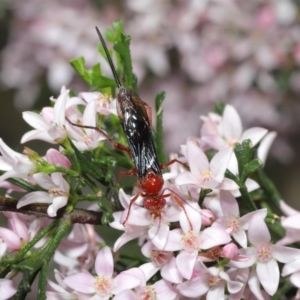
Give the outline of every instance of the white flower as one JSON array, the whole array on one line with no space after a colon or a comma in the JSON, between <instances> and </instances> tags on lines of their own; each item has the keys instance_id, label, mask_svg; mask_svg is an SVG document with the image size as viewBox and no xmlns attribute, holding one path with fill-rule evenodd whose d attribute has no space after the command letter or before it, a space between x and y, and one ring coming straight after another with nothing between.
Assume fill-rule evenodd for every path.
<instances>
[{"instance_id":1,"label":"white flower","mask_svg":"<svg viewBox=\"0 0 300 300\"><path fill-rule=\"evenodd\" d=\"M29 204L36 203L52 203L48 208L47 212L50 217L55 217L57 214L57 210L67 204L69 193L69 185L63 177L61 173L52 173L51 177L42 173L38 173L33 175L33 177L38 184L43 188L48 190L48 192L41 191L37 191L29 193L20 199L17 205L17 208L20 208Z\"/></svg>"},{"instance_id":2,"label":"white flower","mask_svg":"<svg viewBox=\"0 0 300 300\"><path fill-rule=\"evenodd\" d=\"M1 176L0 177L0 182L9 178L15 177L20 178L24 178L33 173L35 169L35 165L28 157L28 156L18 153L14 151L5 144L1 138L0 139L0 150L2 154L2 156L0 156L0 170L7 171Z\"/></svg>"}]
</instances>

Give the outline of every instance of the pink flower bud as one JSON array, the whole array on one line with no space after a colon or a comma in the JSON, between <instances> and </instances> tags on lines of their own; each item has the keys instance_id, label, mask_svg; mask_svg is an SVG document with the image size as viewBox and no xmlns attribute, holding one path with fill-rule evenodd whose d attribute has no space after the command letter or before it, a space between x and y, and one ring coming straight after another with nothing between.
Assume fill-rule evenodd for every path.
<instances>
[{"instance_id":1,"label":"pink flower bud","mask_svg":"<svg viewBox=\"0 0 300 300\"><path fill-rule=\"evenodd\" d=\"M58 150L52 148L48 150L45 156L45 159L50 163L54 165L57 165L68 169L71 167L71 163L69 159L58 151Z\"/></svg>"},{"instance_id":2,"label":"pink flower bud","mask_svg":"<svg viewBox=\"0 0 300 300\"><path fill-rule=\"evenodd\" d=\"M223 257L227 258L232 259L236 258L238 254L238 248L235 243L230 243L224 246L222 251L223 255Z\"/></svg>"},{"instance_id":3,"label":"pink flower bud","mask_svg":"<svg viewBox=\"0 0 300 300\"><path fill-rule=\"evenodd\" d=\"M211 226L213 222L214 222L216 218L214 214L211 210L207 209L203 209L201 210L202 224L205 226Z\"/></svg>"}]
</instances>

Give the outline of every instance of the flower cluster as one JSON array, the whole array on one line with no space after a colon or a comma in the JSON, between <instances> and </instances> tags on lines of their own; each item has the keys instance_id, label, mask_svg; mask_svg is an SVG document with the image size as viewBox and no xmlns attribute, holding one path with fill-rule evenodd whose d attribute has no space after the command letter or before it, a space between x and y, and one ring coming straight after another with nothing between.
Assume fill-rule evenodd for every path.
<instances>
[{"instance_id":1,"label":"flower cluster","mask_svg":"<svg viewBox=\"0 0 300 300\"><path fill-rule=\"evenodd\" d=\"M236 144L251 140L251 149L260 142L256 153L263 162L275 135L262 128L252 128L243 132L240 118L232 106L226 105L222 115L214 113L202 117L203 121L200 138L191 138L181 148L182 154L164 175L164 185L160 193L166 201L155 212L145 204L146 196L136 188L134 196L126 194L122 188L119 192L119 199L124 210L113 213L114 221L109 225L124 232L115 242L113 250L115 254L130 240L139 239L142 253L150 262L142 263L137 267L122 271L116 276L113 271L113 254L107 246L100 249L105 242L98 236L91 225L74 225L72 232L62 240L53 257L62 270L54 272L57 283L48 280L48 299L69 299L72 295L84 299L149 299L178 299L182 297L193 298L206 295L207 299L225 298L225 291L234 300L252 294L258 299L264 299L265 294L274 295L278 289L280 276L278 262L285 264L282 276L291 275L291 280L296 277L299 268L291 269L300 258L300 250L272 243L270 233L265 221L267 209L263 208L241 215L237 197L241 196L238 183L224 175L226 170L239 177L238 159L234 150ZM58 99L50 98L54 103L53 108L45 107L40 114L24 112L23 117L34 129L23 135L22 142L37 139L66 146L67 137L81 151L96 149L105 137L94 129L82 128L72 125L76 123L95 127L98 115L115 114L115 101L110 102L100 93L82 93L75 97L70 97L69 91L63 87ZM42 190L27 193L18 201L17 208L25 207L29 204L48 203L47 213L51 218L57 215L58 210L72 201L72 184L67 178L68 172L72 167L70 160L58 150L50 149L43 158L36 155L16 153L1 140L1 169L6 171L1 177L1 181L9 185L10 192L17 188L4 180L17 177L39 186ZM49 224L45 219L25 219L16 213L7 213L10 229L0 228L2 255L19 252L40 230ZM15 285L21 279L10 273L2 284L9 284L7 299L16 291ZM258 189L260 184L248 178L244 183L248 192ZM59 172L49 171L50 177L41 168L64 168ZM35 247L40 248L48 242L45 237ZM161 279L147 284L156 273ZM88 272L95 266L96 277ZM213 155L209 160L206 153L213 150ZM287 226L287 219L283 219L282 226ZM79 106L85 108L81 112Z\"/></svg>"},{"instance_id":2,"label":"flower cluster","mask_svg":"<svg viewBox=\"0 0 300 300\"><path fill-rule=\"evenodd\" d=\"M286 246L299 241L298 213L286 204L263 169L271 145L277 134L259 126L244 130L241 119L234 106L218 104L215 111L201 117L200 136L188 138L178 154L172 154L170 161L159 164L164 158L161 140L162 131L160 118L162 94L157 95L157 132L152 141L150 123L144 103L122 86L116 98L109 94L112 86L111 80L103 75L98 65L86 70L81 58L72 63L86 81L104 92L84 92L77 94L63 87L58 98L50 97L51 105L42 109L40 113L25 111L22 118L33 128L22 136L21 143L38 140L54 145L58 145L58 149L50 148L43 157L27 147L22 154L10 149L0 138L0 186L6 190L6 196L0 198L0 208L8 220L8 227L0 227L0 287L6 292L1 295L2 299L25 297L38 274L37 299L146 299L193 299L201 297L208 299L267 299L276 293L280 296L287 292L300 294L300 249ZM124 59L128 59L128 44L121 23L117 22L109 33ZM137 183L129 189L115 181L115 167L126 168L118 175L137 175ZM127 77L125 82L132 87L134 80L127 61L120 65ZM117 238L110 240L104 237L109 226L122 232ZM58 265L54 272L55 282L47 277L47 267L52 260ZM127 99L137 110L127 108L124 103ZM129 252L122 246L131 241ZM94 225L104 225L96 233ZM129 148L124 143L125 137L129 142ZM133 123L124 125L124 119ZM86 204L84 208L79 208L79 204ZM282 211L287 217L279 217ZM125 129L123 133L120 120Z\"/></svg>"}]
</instances>

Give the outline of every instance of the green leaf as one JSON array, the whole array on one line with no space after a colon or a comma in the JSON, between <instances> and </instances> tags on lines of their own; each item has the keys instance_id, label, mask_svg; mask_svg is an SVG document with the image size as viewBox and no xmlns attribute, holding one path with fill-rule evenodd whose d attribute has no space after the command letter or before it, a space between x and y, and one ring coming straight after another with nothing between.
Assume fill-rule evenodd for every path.
<instances>
[{"instance_id":1,"label":"green leaf","mask_svg":"<svg viewBox=\"0 0 300 300\"><path fill-rule=\"evenodd\" d=\"M22 179L18 178L10 178L6 180L8 181L15 185L24 189L29 192L37 191L39 190L43 190L38 186L34 185Z\"/></svg>"},{"instance_id":2,"label":"green leaf","mask_svg":"<svg viewBox=\"0 0 300 300\"><path fill-rule=\"evenodd\" d=\"M40 273L39 274L39 279L38 288L37 299L42 300L46 299L47 281L47 264L44 264L41 269Z\"/></svg>"},{"instance_id":3,"label":"green leaf","mask_svg":"<svg viewBox=\"0 0 300 300\"><path fill-rule=\"evenodd\" d=\"M12 268L22 272L25 273L29 274L33 273L41 268L44 263L44 262L42 259L35 257L33 259L29 258L17 264L12 266Z\"/></svg>"},{"instance_id":4,"label":"green leaf","mask_svg":"<svg viewBox=\"0 0 300 300\"><path fill-rule=\"evenodd\" d=\"M123 67L124 75L125 82L124 85L125 86L132 90L135 90L135 78L133 72L131 58L130 50L129 48L131 37L124 34L122 36L121 34L121 39L114 44L114 50L119 53Z\"/></svg>"},{"instance_id":5,"label":"green leaf","mask_svg":"<svg viewBox=\"0 0 300 300\"><path fill-rule=\"evenodd\" d=\"M162 109L163 102L165 98L165 92L160 92L160 93L156 95L155 103L156 113L156 126L155 143L157 148L157 152L160 163L166 163L167 161L167 157L164 150L164 146L163 125L163 107Z\"/></svg>"},{"instance_id":6,"label":"green leaf","mask_svg":"<svg viewBox=\"0 0 300 300\"><path fill-rule=\"evenodd\" d=\"M100 63L97 63L88 71L90 75L90 81L89 83L92 89L94 90L98 90L103 88L112 87L116 87L116 85L115 80L102 75L101 70Z\"/></svg>"},{"instance_id":7,"label":"green leaf","mask_svg":"<svg viewBox=\"0 0 300 300\"><path fill-rule=\"evenodd\" d=\"M221 101L217 101L215 104L214 112L219 115L222 116L224 111L225 105L225 103Z\"/></svg>"},{"instance_id":8,"label":"green leaf","mask_svg":"<svg viewBox=\"0 0 300 300\"><path fill-rule=\"evenodd\" d=\"M133 73L132 66L131 56L130 51L130 43L131 37L125 34L124 29L123 22L120 20L113 22L112 28L114 29L106 31L106 37L109 41L113 42L113 49L118 53L119 57L119 61L122 65L123 73L121 77L123 76L125 80L124 86L134 91L136 90L136 78Z\"/></svg>"},{"instance_id":9,"label":"green leaf","mask_svg":"<svg viewBox=\"0 0 300 300\"><path fill-rule=\"evenodd\" d=\"M112 213L112 205L110 200L105 196L103 196L98 202L98 204L100 208L103 213L101 221L102 225L105 225L113 221L114 219Z\"/></svg>"},{"instance_id":10,"label":"green leaf","mask_svg":"<svg viewBox=\"0 0 300 300\"><path fill-rule=\"evenodd\" d=\"M225 177L230 179L237 183L239 186L241 185L239 180L236 175L233 174L230 170L226 169L225 173Z\"/></svg>"},{"instance_id":11,"label":"green leaf","mask_svg":"<svg viewBox=\"0 0 300 300\"><path fill-rule=\"evenodd\" d=\"M253 160L246 164L245 165L243 169L243 173L240 176L240 180L243 184L252 172L253 173L262 168L263 164L259 159L253 159Z\"/></svg>"},{"instance_id":12,"label":"green leaf","mask_svg":"<svg viewBox=\"0 0 300 300\"><path fill-rule=\"evenodd\" d=\"M254 148L253 148L251 140L247 139L242 142L242 144L236 143L234 149L234 151L236 155L238 163L240 177L242 173L243 175L245 165L249 163L252 159L254 154Z\"/></svg>"},{"instance_id":13,"label":"green leaf","mask_svg":"<svg viewBox=\"0 0 300 300\"><path fill-rule=\"evenodd\" d=\"M81 57L70 60L70 63L72 66L87 83L90 83L90 74L86 68L85 65L85 61L84 57L81 56Z\"/></svg>"},{"instance_id":14,"label":"green leaf","mask_svg":"<svg viewBox=\"0 0 300 300\"><path fill-rule=\"evenodd\" d=\"M99 181L101 183L105 185L107 185L107 183L105 180L105 174L104 174L101 172L99 172L99 169L95 167L95 166L92 162L85 154L80 152L72 142L70 141L71 146L80 165L82 171Z\"/></svg>"},{"instance_id":15,"label":"green leaf","mask_svg":"<svg viewBox=\"0 0 300 300\"><path fill-rule=\"evenodd\" d=\"M107 29L105 32L105 38L109 41L113 43L114 43L115 39L116 39L114 31L111 29Z\"/></svg>"},{"instance_id":16,"label":"green leaf","mask_svg":"<svg viewBox=\"0 0 300 300\"><path fill-rule=\"evenodd\" d=\"M41 269L44 263L43 259L38 258L30 259L30 258L25 260L18 264L12 266L12 268L19 271L23 273L23 278L18 288L17 294L24 295L31 291L31 286L40 269ZM21 297L18 299L22 299ZM19 298L14 298L17 299Z\"/></svg>"}]
</instances>

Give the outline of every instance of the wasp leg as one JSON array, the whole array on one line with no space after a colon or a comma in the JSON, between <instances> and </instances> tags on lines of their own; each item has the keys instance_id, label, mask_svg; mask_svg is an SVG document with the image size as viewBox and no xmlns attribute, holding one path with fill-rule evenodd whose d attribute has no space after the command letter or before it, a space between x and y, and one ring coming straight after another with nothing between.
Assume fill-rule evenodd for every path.
<instances>
[{"instance_id":1,"label":"wasp leg","mask_svg":"<svg viewBox=\"0 0 300 300\"><path fill-rule=\"evenodd\" d=\"M120 172L116 181L116 183L120 183L119 182L123 176L132 176L136 175L137 171L136 168L132 168L131 170L127 171L122 171Z\"/></svg>"},{"instance_id":2,"label":"wasp leg","mask_svg":"<svg viewBox=\"0 0 300 300\"><path fill-rule=\"evenodd\" d=\"M186 168L188 168L189 170L189 168L188 164L182 162L177 159L172 159L172 160L165 164L160 164L160 168L163 169L167 168L168 167L174 163L176 163L176 162L180 164Z\"/></svg>"},{"instance_id":3,"label":"wasp leg","mask_svg":"<svg viewBox=\"0 0 300 300\"><path fill-rule=\"evenodd\" d=\"M119 143L118 143L111 138L106 132L99 128L91 126L83 125L76 124L72 122L67 118L66 119L67 121L74 126L84 128L93 129L95 130L107 138L115 149L117 149L121 151L125 151L126 152L131 156L131 153L129 147L126 146Z\"/></svg>"},{"instance_id":4,"label":"wasp leg","mask_svg":"<svg viewBox=\"0 0 300 300\"><path fill-rule=\"evenodd\" d=\"M130 212L132 206L138 198L138 197L142 195L142 193L138 193L138 194L134 196L135 197L131 199L128 209L128 211L127 215L125 219L122 223L123 226L125 226L125 224L128 220Z\"/></svg>"},{"instance_id":5,"label":"wasp leg","mask_svg":"<svg viewBox=\"0 0 300 300\"><path fill-rule=\"evenodd\" d=\"M173 191L168 188L167 188L162 191L164 192L166 190L170 191L170 193L163 196L165 197L172 196L171 199L175 202L176 202L177 205L182 208L187 219L190 227L190 230L193 230L193 227L191 222L189 218L186 210L184 206L184 201L180 199L180 197Z\"/></svg>"}]
</instances>

